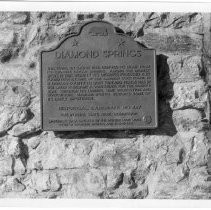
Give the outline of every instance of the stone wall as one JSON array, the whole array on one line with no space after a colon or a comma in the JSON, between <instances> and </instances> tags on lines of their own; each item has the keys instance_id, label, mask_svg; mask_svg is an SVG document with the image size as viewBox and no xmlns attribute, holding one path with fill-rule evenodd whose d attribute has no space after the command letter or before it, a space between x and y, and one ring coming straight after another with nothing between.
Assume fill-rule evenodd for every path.
<instances>
[{"instance_id":1,"label":"stone wall","mask_svg":"<svg viewBox=\"0 0 211 210\"><path fill-rule=\"evenodd\" d=\"M209 14L193 13L82 13L57 12L0 12L0 19L0 178L0 198L133 198L138 199L151 198L164 199L207 199L211 197L211 166L209 162L210 148L208 133L209 105L207 73L208 69L209 57L206 50L209 35ZM56 46L61 39L78 31L81 24L87 20L108 20L116 26L116 30L127 34L147 47L156 49L157 53L158 86L159 106L159 126L156 130L92 131L58 132L41 131L40 124L39 54L41 49Z\"/></svg>"}]
</instances>

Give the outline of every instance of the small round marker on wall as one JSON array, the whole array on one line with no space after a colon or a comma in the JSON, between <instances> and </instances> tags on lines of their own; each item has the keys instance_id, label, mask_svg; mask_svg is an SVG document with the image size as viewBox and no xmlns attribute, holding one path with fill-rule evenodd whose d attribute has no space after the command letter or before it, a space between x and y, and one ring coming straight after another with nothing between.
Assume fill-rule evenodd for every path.
<instances>
[{"instance_id":1,"label":"small round marker on wall","mask_svg":"<svg viewBox=\"0 0 211 210\"><path fill-rule=\"evenodd\" d=\"M143 120L146 124L150 124L152 121L152 117L149 115L145 115L147 116L143 116Z\"/></svg>"}]
</instances>

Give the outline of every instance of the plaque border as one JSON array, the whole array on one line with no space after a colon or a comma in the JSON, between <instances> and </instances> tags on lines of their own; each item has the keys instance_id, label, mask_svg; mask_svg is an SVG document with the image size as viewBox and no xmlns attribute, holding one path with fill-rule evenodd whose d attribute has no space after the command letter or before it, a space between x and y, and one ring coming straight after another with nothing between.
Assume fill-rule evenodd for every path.
<instances>
[{"instance_id":1,"label":"plaque border","mask_svg":"<svg viewBox=\"0 0 211 210\"><path fill-rule=\"evenodd\" d=\"M140 128L136 127L118 128L96 128L76 129L44 129L43 120L43 93L42 89L43 85L42 68L42 54L46 52L52 52L58 49L66 40L70 38L79 36L84 27L89 24L97 22L100 23L104 23L108 24L112 26L114 30L114 33L131 39L135 42L140 43L136 41L131 37L126 34L122 33L119 33L115 31L115 26L111 23L107 21L95 20L91 21L88 21L81 25L79 29L78 33L70 35L64 38L56 45L47 49L44 47L39 50L39 57L40 65L39 63L40 71L39 69L40 77L39 75L40 81L40 107L41 125L41 129L45 131L62 131L84 131L105 130L103 131L110 130L137 130L156 129L158 126L158 97L157 78L157 68L156 51L155 49L145 48L143 49L153 51L154 55L154 83L155 103L155 107L154 105L155 111L155 125L151 126L145 126Z\"/></svg>"}]
</instances>

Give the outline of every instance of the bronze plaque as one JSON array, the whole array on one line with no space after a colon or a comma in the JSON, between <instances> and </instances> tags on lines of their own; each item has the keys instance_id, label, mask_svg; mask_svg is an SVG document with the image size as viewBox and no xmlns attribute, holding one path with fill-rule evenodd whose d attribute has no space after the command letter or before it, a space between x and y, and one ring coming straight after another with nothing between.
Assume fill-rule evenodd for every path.
<instances>
[{"instance_id":1,"label":"bronze plaque","mask_svg":"<svg viewBox=\"0 0 211 210\"><path fill-rule=\"evenodd\" d=\"M116 33L113 25L107 22L99 21L94 21L84 24L81 28L79 34L65 38L55 49L41 52L41 98L42 120L42 128L45 130L62 131L79 130L99 130L122 129L136 129L157 128L157 95L155 50L144 48L130 37L124 34Z\"/></svg>"}]
</instances>

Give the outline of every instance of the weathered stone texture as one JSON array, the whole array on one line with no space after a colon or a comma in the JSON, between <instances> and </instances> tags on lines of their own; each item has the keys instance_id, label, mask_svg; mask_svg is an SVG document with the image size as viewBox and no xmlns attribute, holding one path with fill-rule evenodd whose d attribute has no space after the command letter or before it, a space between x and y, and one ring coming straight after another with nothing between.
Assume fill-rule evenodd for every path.
<instances>
[{"instance_id":1,"label":"weathered stone texture","mask_svg":"<svg viewBox=\"0 0 211 210\"><path fill-rule=\"evenodd\" d=\"M13 107L9 107L3 106L5 107L0 107L1 112L0 115L0 120L1 118L0 125L0 134L4 133L14 126L15 124L22 123L26 122L28 117L28 113L26 108L25 107L23 108Z\"/></svg>"},{"instance_id":2,"label":"weathered stone texture","mask_svg":"<svg viewBox=\"0 0 211 210\"><path fill-rule=\"evenodd\" d=\"M205 24L204 14L198 13L144 13L81 13L59 12L0 12L0 134L0 197L6 198L127 198L142 199L146 198L175 199L210 199L211 179L211 153L210 140L206 129L207 111L209 106L208 97L208 89L206 77L206 68L203 57ZM95 131L53 132L44 132L40 128L39 52L57 45L62 38L78 32L81 25L87 20L104 20L113 23L118 33L125 33L147 47L155 48L157 52L158 106L159 125L157 129L151 130Z\"/></svg>"},{"instance_id":3,"label":"weathered stone texture","mask_svg":"<svg viewBox=\"0 0 211 210\"><path fill-rule=\"evenodd\" d=\"M207 90L206 85L203 80L198 80L200 81L185 83L174 83L173 87L174 93L174 95L170 101L170 105L173 110L180 109L189 108L204 109L208 100L207 99Z\"/></svg>"},{"instance_id":4,"label":"weathered stone texture","mask_svg":"<svg viewBox=\"0 0 211 210\"><path fill-rule=\"evenodd\" d=\"M169 68L169 75L172 82L178 83L187 82L191 82L195 81L200 80L202 75L203 75L203 69L202 60L201 56L197 55L198 56L181 56L175 55L177 56L170 56L167 60L167 61Z\"/></svg>"}]
</instances>

